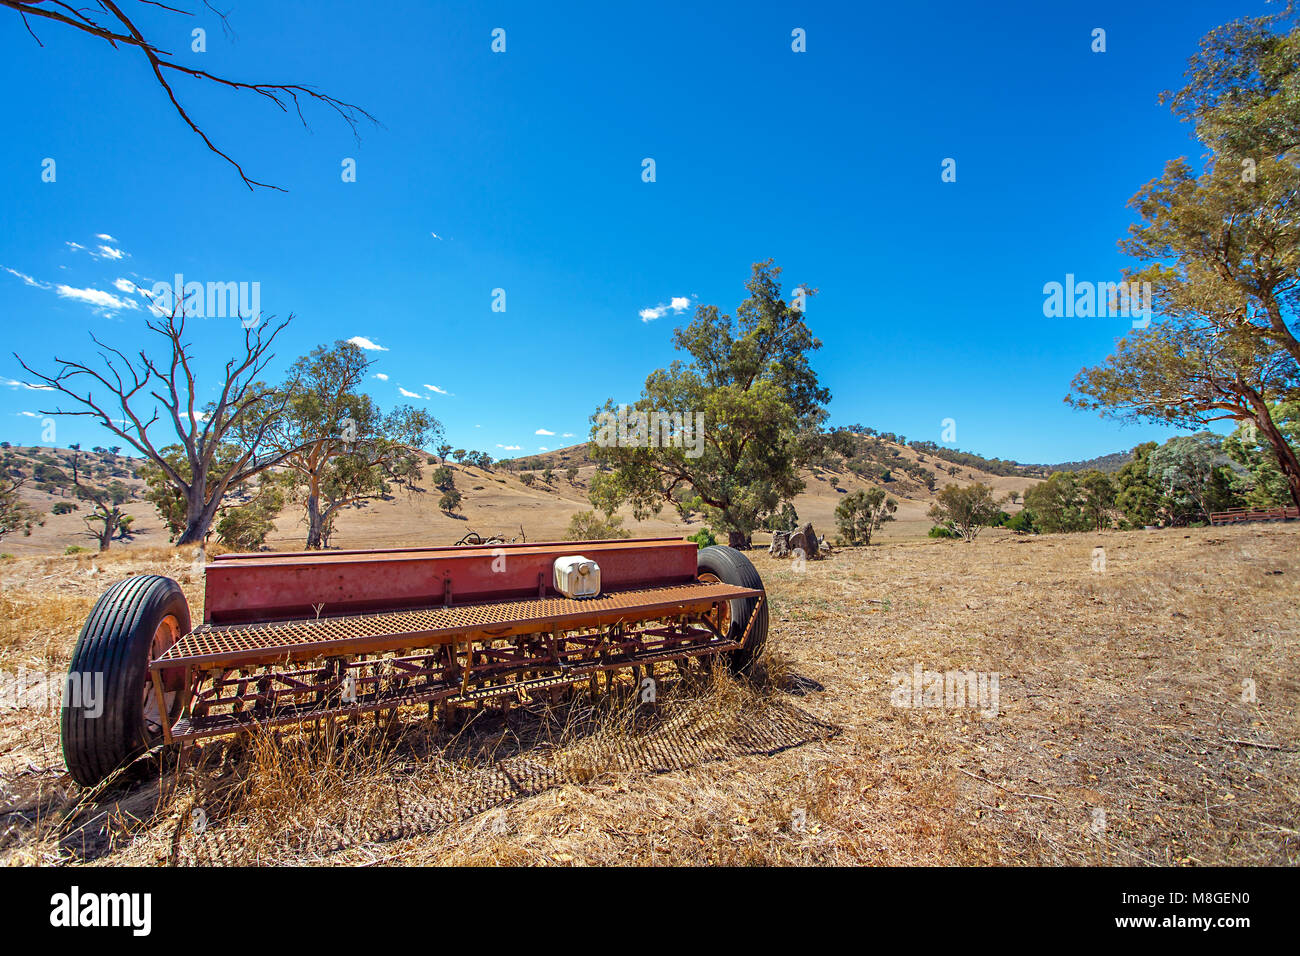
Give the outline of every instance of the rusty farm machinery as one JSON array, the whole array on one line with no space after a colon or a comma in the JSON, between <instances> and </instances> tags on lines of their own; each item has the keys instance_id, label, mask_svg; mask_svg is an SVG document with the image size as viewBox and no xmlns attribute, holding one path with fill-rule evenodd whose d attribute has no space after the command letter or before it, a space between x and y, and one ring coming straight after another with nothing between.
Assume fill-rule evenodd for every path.
<instances>
[{"instance_id":1,"label":"rusty farm machinery","mask_svg":"<svg viewBox=\"0 0 1300 956\"><path fill-rule=\"evenodd\" d=\"M375 712L399 713L427 706L429 716L502 698L536 699L604 673L631 670L637 678L658 663L704 657L745 674L764 644L769 623L760 575L746 556L730 548L663 538L528 544L486 544L433 548L219 555L206 564L203 622L193 627L186 597L175 580L157 575L132 576L110 588L100 597L80 633L69 670L69 687L100 683L94 702L70 698L62 713L62 747L69 773L81 785L95 785L157 745L186 747L207 738Z\"/></svg>"}]
</instances>

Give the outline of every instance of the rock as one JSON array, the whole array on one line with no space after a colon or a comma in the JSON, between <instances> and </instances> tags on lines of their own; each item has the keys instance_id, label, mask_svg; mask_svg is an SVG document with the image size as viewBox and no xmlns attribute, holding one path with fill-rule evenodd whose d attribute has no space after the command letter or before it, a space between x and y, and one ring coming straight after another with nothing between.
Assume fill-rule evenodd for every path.
<instances>
[{"instance_id":1,"label":"rock","mask_svg":"<svg viewBox=\"0 0 1300 956\"><path fill-rule=\"evenodd\" d=\"M819 542L812 525L810 521L804 525L800 533L805 541L803 546L805 556L809 559L817 559L819 556Z\"/></svg>"}]
</instances>

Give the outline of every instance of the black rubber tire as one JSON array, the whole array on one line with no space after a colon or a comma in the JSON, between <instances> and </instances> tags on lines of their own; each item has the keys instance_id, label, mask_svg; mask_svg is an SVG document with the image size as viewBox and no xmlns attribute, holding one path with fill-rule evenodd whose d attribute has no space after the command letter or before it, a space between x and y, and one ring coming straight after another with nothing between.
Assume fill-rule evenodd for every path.
<instances>
[{"instance_id":1,"label":"black rubber tire","mask_svg":"<svg viewBox=\"0 0 1300 956\"><path fill-rule=\"evenodd\" d=\"M102 674L96 701L77 700L70 692L61 714L61 739L65 763L72 778L82 786L93 786L162 741L161 728L152 732L146 726L143 702L154 635L169 614L175 617L178 637L190 631L190 611L183 592L175 580L157 575L142 575L126 579L108 589L96 603L79 636L68 672L70 691ZM181 695L175 694L175 704L167 718L175 721ZM168 675L169 682L183 675ZM91 702L89 710L81 704Z\"/></svg>"},{"instance_id":2,"label":"black rubber tire","mask_svg":"<svg viewBox=\"0 0 1300 956\"><path fill-rule=\"evenodd\" d=\"M764 590L761 577L749 558L739 551L728 546L715 545L700 549L697 560L698 574L711 573L724 583L742 587ZM745 646L724 656L729 667L734 673L748 675L754 662L761 653L766 642L768 627L768 605L765 598ZM731 625L728 639L740 640L759 597L732 600L730 604Z\"/></svg>"}]
</instances>

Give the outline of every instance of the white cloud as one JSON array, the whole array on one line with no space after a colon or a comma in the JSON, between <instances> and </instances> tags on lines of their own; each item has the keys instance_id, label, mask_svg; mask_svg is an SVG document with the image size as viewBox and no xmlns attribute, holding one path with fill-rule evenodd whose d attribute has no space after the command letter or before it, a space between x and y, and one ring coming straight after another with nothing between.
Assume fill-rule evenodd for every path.
<instances>
[{"instance_id":1,"label":"white cloud","mask_svg":"<svg viewBox=\"0 0 1300 956\"><path fill-rule=\"evenodd\" d=\"M449 395L448 391L437 386L428 384L424 384L424 388L442 395Z\"/></svg>"},{"instance_id":2,"label":"white cloud","mask_svg":"<svg viewBox=\"0 0 1300 956\"><path fill-rule=\"evenodd\" d=\"M128 256L120 249L102 244L97 247L98 251L92 251L91 255L96 258L100 258L112 260L120 260Z\"/></svg>"},{"instance_id":3,"label":"white cloud","mask_svg":"<svg viewBox=\"0 0 1300 956\"><path fill-rule=\"evenodd\" d=\"M535 431L535 435L550 436L554 436L555 432L540 428Z\"/></svg>"},{"instance_id":4,"label":"white cloud","mask_svg":"<svg viewBox=\"0 0 1300 956\"><path fill-rule=\"evenodd\" d=\"M399 385L399 392L403 397L419 399L425 399L426 397L414 392L407 390Z\"/></svg>"},{"instance_id":5,"label":"white cloud","mask_svg":"<svg viewBox=\"0 0 1300 956\"><path fill-rule=\"evenodd\" d=\"M7 267L1 267L5 271L13 275L23 281L27 286L44 289L50 289L49 284L39 281L28 275Z\"/></svg>"},{"instance_id":6,"label":"white cloud","mask_svg":"<svg viewBox=\"0 0 1300 956\"><path fill-rule=\"evenodd\" d=\"M38 414L34 412L28 411L21 411L15 414L26 417L34 418L38 418L43 417Z\"/></svg>"},{"instance_id":7,"label":"white cloud","mask_svg":"<svg viewBox=\"0 0 1300 956\"><path fill-rule=\"evenodd\" d=\"M509 451L517 450L521 450L521 446L517 445L505 445L498 443L496 447Z\"/></svg>"},{"instance_id":8,"label":"white cloud","mask_svg":"<svg viewBox=\"0 0 1300 956\"><path fill-rule=\"evenodd\" d=\"M111 243L118 241L110 235L101 233L96 235L96 238L104 242Z\"/></svg>"},{"instance_id":9,"label":"white cloud","mask_svg":"<svg viewBox=\"0 0 1300 956\"><path fill-rule=\"evenodd\" d=\"M568 438L575 437L574 433L563 433L561 437Z\"/></svg>"},{"instance_id":10,"label":"white cloud","mask_svg":"<svg viewBox=\"0 0 1300 956\"><path fill-rule=\"evenodd\" d=\"M351 344L353 344L364 350L381 351L388 351L389 349L379 345L367 338L362 336L355 336L347 340Z\"/></svg>"},{"instance_id":11,"label":"white cloud","mask_svg":"<svg viewBox=\"0 0 1300 956\"><path fill-rule=\"evenodd\" d=\"M430 235L436 239L438 239L442 242L442 237L440 236L435 232L431 232Z\"/></svg>"},{"instance_id":12,"label":"white cloud","mask_svg":"<svg viewBox=\"0 0 1300 956\"><path fill-rule=\"evenodd\" d=\"M547 451L550 449L546 446L538 446L538 451Z\"/></svg>"},{"instance_id":13,"label":"white cloud","mask_svg":"<svg viewBox=\"0 0 1300 956\"><path fill-rule=\"evenodd\" d=\"M85 249L85 246L75 242L71 241L66 241L65 244L71 249L75 252L81 250Z\"/></svg>"},{"instance_id":14,"label":"white cloud","mask_svg":"<svg viewBox=\"0 0 1300 956\"><path fill-rule=\"evenodd\" d=\"M138 309L138 304L132 300L125 300L104 291L89 288L79 289L65 285L59 284L54 289L60 297L72 299L102 310Z\"/></svg>"},{"instance_id":15,"label":"white cloud","mask_svg":"<svg viewBox=\"0 0 1300 956\"><path fill-rule=\"evenodd\" d=\"M374 377L381 381L388 381L389 377L386 373L375 373Z\"/></svg>"},{"instance_id":16,"label":"white cloud","mask_svg":"<svg viewBox=\"0 0 1300 956\"><path fill-rule=\"evenodd\" d=\"M640 310L638 314L643 322L648 322L656 320L667 314L670 310L675 314L680 314L689 308L690 302L688 297L673 296L667 306L661 303L653 307Z\"/></svg>"},{"instance_id":17,"label":"white cloud","mask_svg":"<svg viewBox=\"0 0 1300 956\"><path fill-rule=\"evenodd\" d=\"M124 278L117 278L113 284L118 290L125 293L137 293L142 291L135 283L128 279Z\"/></svg>"},{"instance_id":18,"label":"white cloud","mask_svg":"<svg viewBox=\"0 0 1300 956\"><path fill-rule=\"evenodd\" d=\"M24 382L3 376L0 376L0 385L15 389L20 388L28 390L52 390L52 386L41 384L34 384Z\"/></svg>"}]
</instances>

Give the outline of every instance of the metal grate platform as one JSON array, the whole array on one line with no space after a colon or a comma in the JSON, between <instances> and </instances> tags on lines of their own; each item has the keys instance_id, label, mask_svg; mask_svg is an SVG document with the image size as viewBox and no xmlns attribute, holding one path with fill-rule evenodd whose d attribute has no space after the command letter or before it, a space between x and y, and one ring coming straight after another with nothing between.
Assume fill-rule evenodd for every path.
<instances>
[{"instance_id":1,"label":"metal grate platform","mask_svg":"<svg viewBox=\"0 0 1300 956\"><path fill-rule=\"evenodd\" d=\"M217 667L247 667L333 655L373 653L444 643L632 622L703 611L720 602L759 596L761 591L712 582L693 582L688 584L610 593L593 599L544 598L267 623L198 626L150 665L152 670L169 670L178 666Z\"/></svg>"}]
</instances>

